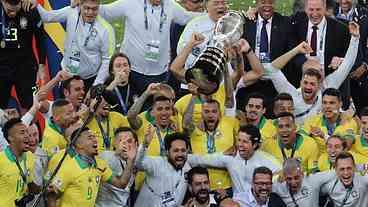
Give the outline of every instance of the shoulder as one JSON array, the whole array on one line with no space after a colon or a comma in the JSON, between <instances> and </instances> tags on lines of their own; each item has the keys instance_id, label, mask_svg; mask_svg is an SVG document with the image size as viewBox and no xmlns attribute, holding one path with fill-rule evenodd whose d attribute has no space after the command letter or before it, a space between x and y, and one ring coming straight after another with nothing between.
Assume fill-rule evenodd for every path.
<instances>
[{"instance_id":1,"label":"shoulder","mask_svg":"<svg viewBox=\"0 0 368 207\"><path fill-rule=\"evenodd\" d=\"M187 30L189 28L197 29L202 28L205 23L210 22L210 20L208 16L209 15L203 15L195 17L191 20L190 20L185 28Z\"/></svg>"},{"instance_id":2,"label":"shoulder","mask_svg":"<svg viewBox=\"0 0 368 207\"><path fill-rule=\"evenodd\" d=\"M269 202L268 206L272 207L274 206L281 207L285 206L286 207L286 205L279 195L273 192L271 192L269 200Z\"/></svg>"}]
</instances>

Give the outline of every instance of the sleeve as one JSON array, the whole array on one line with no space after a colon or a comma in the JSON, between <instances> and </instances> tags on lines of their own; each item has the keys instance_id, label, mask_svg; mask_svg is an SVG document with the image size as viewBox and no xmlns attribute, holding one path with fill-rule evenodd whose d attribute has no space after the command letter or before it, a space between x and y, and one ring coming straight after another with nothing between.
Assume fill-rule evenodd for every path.
<instances>
[{"instance_id":1,"label":"sleeve","mask_svg":"<svg viewBox=\"0 0 368 207\"><path fill-rule=\"evenodd\" d=\"M24 114L21 119L23 124L28 125L26 126L30 126L35 116L31 113L29 112L28 112Z\"/></svg>"},{"instance_id":2,"label":"sleeve","mask_svg":"<svg viewBox=\"0 0 368 207\"><path fill-rule=\"evenodd\" d=\"M173 14L173 22L177 23L180 25L184 25L188 23L190 19L191 19L195 16L203 15L202 13L192 12L190 12L186 10L180 5L176 1L172 0L170 0L172 8Z\"/></svg>"},{"instance_id":3,"label":"sleeve","mask_svg":"<svg viewBox=\"0 0 368 207\"><path fill-rule=\"evenodd\" d=\"M320 188L323 185L327 183L336 178L336 174L335 171L324 171L326 172L322 172L311 175L308 177L306 178L311 182L312 186Z\"/></svg>"},{"instance_id":4,"label":"sleeve","mask_svg":"<svg viewBox=\"0 0 368 207\"><path fill-rule=\"evenodd\" d=\"M161 159L159 158L151 158L145 155L146 151L146 148L142 145L140 145L138 149L137 156L136 155L135 165L138 169L139 170L144 171L145 173L153 175L159 166L159 163L157 163L158 159Z\"/></svg>"},{"instance_id":5,"label":"sleeve","mask_svg":"<svg viewBox=\"0 0 368 207\"><path fill-rule=\"evenodd\" d=\"M110 59L114 52L115 46L115 34L113 29L111 25L103 20L99 22L102 22L103 26L106 30L103 35L102 39L102 43L101 54L102 62L98 72L97 76L93 85L102 84L103 84L108 77L109 75L109 65Z\"/></svg>"},{"instance_id":6,"label":"sleeve","mask_svg":"<svg viewBox=\"0 0 368 207\"><path fill-rule=\"evenodd\" d=\"M326 77L326 82L327 88L339 88L348 75L354 64L357 56L359 44L359 38L353 37L352 37L350 41L349 47L347 52L342 63L341 64L338 68L338 69Z\"/></svg>"},{"instance_id":7,"label":"sleeve","mask_svg":"<svg viewBox=\"0 0 368 207\"><path fill-rule=\"evenodd\" d=\"M268 75L272 82L278 93L284 93L282 92L288 93L293 97L294 101L298 95L297 89L290 83L282 72L282 71L273 67L272 64L271 64L264 65L265 69L266 67L268 71L270 71Z\"/></svg>"},{"instance_id":8,"label":"sleeve","mask_svg":"<svg viewBox=\"0 0 368 207\"><path fill-rule=\"evenodd\" d=\"M35 166L36 168L35 164L36 160L33 154L29 152L27 152L27 162L26 160L28 168L27 171L28 171L27 176L27 182L30 183L31 183L35 182Z\"/></svg>"},{"instance_id":9,"label":"sleeve","mask_svg":"<svg viewBox=\"0 0 368 207\"><path fill-rule=\"evenodd\" d=\"M192 20L186 25L179 39L179 41L177 47L177 54L179 55L184 48L188 43L195 28L194 29L193 25L194 27L193 22L196 20ZM190 54L189 57L193 55L191 54Z\"/></svg>"},{"instance_id":10,"label":"sleeve","mask_svg":"<svg viewBox=\"0 0 368 207\"><path fill-rule=\"evenodd\" d=\"M72 8L69 6L65 7L61 9L48 11L44 9L41 5L37 5L37 9L43 22L66 22L67 20L67 18L70 12L73 8Z\"/></svg>"},{"instance_id":11,"label":"sleeve","mask_svg":"<svg viewBox=\"0 0 368 207\"><path fill-rule=\"evenodd\" d=\"M114 2L109 4L104 5L100 5L99 10L99 15L100 15L109 22L116 18L125 16L128 10L131 9L129 5L133 4L131 0L118 0Z\"/></svg>"},{"instance_id":12,"label":"sleeve","mask_svg":"<svg viewBox=\"0 0 368 207\"><path fill-rule=\"evenodd\" d=\"M228 156L222 155L223 154L199 155L189 154L188 157L188 161L189 163L192 167L197 166L204 166L220 168L226 168L227 164L229 161Z\"/></svg>"}]
</instances>

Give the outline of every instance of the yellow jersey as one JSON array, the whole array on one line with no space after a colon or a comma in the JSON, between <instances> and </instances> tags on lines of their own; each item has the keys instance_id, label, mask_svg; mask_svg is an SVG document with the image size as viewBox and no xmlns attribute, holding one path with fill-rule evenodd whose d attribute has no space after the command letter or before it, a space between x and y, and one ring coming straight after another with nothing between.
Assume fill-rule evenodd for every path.
<instances>
[{"instance_id":1,"label":"yellow jersey","mask_svg":"<svg viewBox=\"0 0 368 207\"><path fill-rule=\"evenodd\" d=\"M19 160L19 163L26 178L26 184L21 176L21 173L16 164L15 157L11 151L9 147L8 147L1 151L0 154L0 206L9 207L15 207L15 200L19 200L26 194L28 189L27 184L32 183L34 175L33 176L34 168L34 155L30 152L25 152Z\"/></svg>"},{"instance_id":2,"label":"yellow jersey","mask_svg":"<svg viewBox=\"0 0 368 207\"><path fill-rule=\"evenodd\" d=\"M328 158L328 154L326 153L324 153L319 157L318 162L318 167L319 171L326 171L334 169L333 165L332 164L329 160ZM364 164L368 163L368 157L365 157L357 153L350 151L348 152L352 154L352 155L356 164Z\"/></svg>"},{"instance_id":3,"label":"yellow jersey","mask_svg":"<svg viewBox=\"0 0 368 207\"><path fill-rule=\"evenodd\" d=\"M95 117L87 124L87 126L96 136L98 144L98 152L100 153L106 150L113 150L113 146L112 146L114 135L115 130L120 127L129 127L129 124L126 117L117 112L109 112L109 114L107 120L101 121L99 126L99 124ZM104 134L106 137L105 141L104 139ZM101 126L102 130L100 128ZM109 128L109 130L106 129Z\"/></svg>"},{"instance_id":4,"label":"yellow jersey","mask_svg":"<svg viewBox=\"0 0 368 207\"><path fill-rule=\"evenodd\" d=\"M61 150L66 148L68 144L68 142L64 136L64 133L62 129L56 125L53 121L49 120L48 120L43 133L42 141L41 145L42 149L44 149L48 156L49 157Z\"/></svg>"},{"instance_id":5,"label":"yellow jersey","mask_svg":"<svg viewBox=\"0 0 368 207\"><path fill-rule=\"evenodd\" d=\"M191 94L187 94L181 98L175 103L175 107L178 112L181 116L184 116L184 114L189 104L192 97L192 95ZM202 116L201 117L202 109L202 100L198 97L195 101L192 118L193 123L195 126L197 125L201 122ZM225 96L225 89L223 83L218 90L217 92L212 95L212 99L213 99L219 102L220 106L220 110L222 115L224 114Z\"/></svg>"},{"instance_id":6,"label":"yellow jersey","mask_svg":"<svg viewBox=\"0 0 368 207\"><path fill-rule=\"evenodd\" d=\"M111 170L105 161L98 158L96 158L96 165L91 166L81 159L79 155L75 155L73 159L69 159L65 161L53 180L52 185L56 187L61 193L59 205L61 207L94 207L97 195L101 182L111 182L112 178L112 172Z\"/></svg>"},{"instance_id":7,"label":"yellow jersey","mask_svg":"<svg viewBox=\"0 0 368 207\"><path fill-rule=\"evenodd\" d=\"M232 147L235 143L236 137L239 127L239 121L235 118L225 116L221 118L216 130L212 135L214 139L213 144L209 139L210 134L196 127L192 133L190 137L191 145L193 154L197 154L202 155L213 153L220 153L225 151ZM209 168L209 175L211 182L211 189L214 190L220 188L225 189L231 187L231 178L226 170L213 169Z\"/></svg>"},{"instance_id":8,"label":"yellow jersey","mask_svg":"<svg viewBox=\"0 0 368 207\"><path fill-rule=\"evenodd\" d=\"M313 138L316 142L318 145L320 153L326 153L326 145L325 143L328 137L332 135L338 135L342 137L350 137L354 138L354 136L358 133L359 129L357 124L355 120L351 118L349 119L345 119L337 122L335 127L329 129L328 126L326 118L324 117L322 113L315 115L306 120L305 121L303 127L304 131L308 134L310 134L313 127L316 127L321 129L325 136L324 138L317 137L313 137Z\"/></svg>"},{"instance_id":9,"label":"yellow jersey","mask_svg":"<svg viewBox=\"0 0 368 207\"><path fill-rule=\"evenodd\" d=\"M257 127L260 131L262 139L262 141L264 141L271 138L275 139L277 135L277 126L275 121L273 120L267 119L263 116L260 121Z\"/></svg>"},{"instance_id":10,"label":"yellow jersey","mask_svg":"<svg viewBox=\"0 0 368 207\"><path fill-rule=\"evenodd\" d=\"M302 133L298 133L297 136L296 141L291 149L286 149L283 145L279 139L267 139L262 145L262 149L276 157L282 164L285 159L292 157L299 159L305 172L311 173L317 170L318 164L318 149L317 145L313 139L313 138L309 137ZM282 155L284 151L285 155Z\"/></svg>"},{"instance_id":11,"label":"yellow jersey","mask_svg":"<svg viewBox=\"0 0 368 207\"><path fill-rule=\"evenodd\" d=\"M367 139L360 135L358 136L356 136L355 141L352 147L351 151L358 153L362 155L367 158L368 158L368 141Z\"/></svg>"}]
</instances>

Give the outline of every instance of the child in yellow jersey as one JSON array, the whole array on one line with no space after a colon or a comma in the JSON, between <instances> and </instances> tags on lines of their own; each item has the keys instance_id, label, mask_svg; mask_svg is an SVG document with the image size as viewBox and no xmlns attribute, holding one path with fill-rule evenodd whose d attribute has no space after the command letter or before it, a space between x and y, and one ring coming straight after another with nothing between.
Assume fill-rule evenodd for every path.
<instances>
[{"instance_id":1,"label":"child in yellow jersey","mask_svg":"<svg viewBox=\"0 0 368 207\"><path fill-rule=\"evenodd\" d=\"M34 157L31 152L27 152L29 139L27 128L20 119L12 119L4 124L3 130L4 138L8 141L9 145L4 150L0 152L0 206L15 207L17 203L21 202L23 197L30 193L36 193L39 191L39 187L33 182L34 174Z\"/></svg>"},{"instance_id":2,"label":"child in yellow jersey","mask_svg":"<svg viewBox=\"0 0 368 207\"><path fill-rule=\"evenodd\" d=\"M289 158L296 158L300 160L303 167L304 171L309 173L314 172L317 168L318 154L319 154L316 142L312 138L307 136L303 133L297 133L296 128L295 120L293 114L287 112L283 112L278 115L277 120L277 139L267 139L262 146L263 150L271 154L277 158L282 162Z\"/></svg>"},{"instance_id":3,"label":"child in yellow jersey","mask_svg":"<svg viewBox=\"0 0 368 207\"><path fill-rule=\"evenodd\" d=\"M49 188L54 190L48 194L48 199L49 205L56 205L56 201L59 197L59 206L64 207L93 207L95 204L97 193L102 182L107 182L118 188L125 188L130 180L130 176L123 174L117 177L112 175L112 172L106 162L100 159L95 157L98 153L98 146L96 136L87 128L82 128L80 134L73 143L75 143L74 147L75 149L75 156L65 160L62 166L52 181L51 188ZM136 148L128 148L130 149L126 149L128 160L127 168L132 168L134 159L136 154ZM73 133L72 137L76 137L77 130Z\"/></svg>"}]
</instances>

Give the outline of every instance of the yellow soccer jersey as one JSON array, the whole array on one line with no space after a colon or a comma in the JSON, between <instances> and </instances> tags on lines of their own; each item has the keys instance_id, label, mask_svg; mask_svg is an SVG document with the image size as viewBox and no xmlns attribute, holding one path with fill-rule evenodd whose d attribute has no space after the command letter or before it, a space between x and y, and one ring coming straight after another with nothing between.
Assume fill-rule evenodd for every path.
<instances>
[{"instance_id":1,"label":"yellow soccer jersey","mask_svg":"<svg viewBox=\"0 0 368 207\"><path fill-rule=\"evenodd\" d=\"M215 142L213 146L213 152L220 153L225 151L232 147L235 143L236 136L238 132L239 124L238 120L234 118L225 116L221 118L221 120L214 135L214 140ZM209 153L207 133L196 127L192 133L190 137L193 155L194 154L204 155ZM229 175L226 170L213 169L209 168L209 175L211 182L211 189L214 190L220 188L227 188L231 187L231 179Z\"/></svg>"},{"instance_id":2,"label":"yellow soccer jersey","mask_svg":"<svg viewBox=\"0 0 368 207\"><path fill-rule=\"evenodd\" d=\"M326 153L326 146L325 142L328 137L332 135L338 135L343 137L346 136L353 136L358 133L358 126L355 120L351 119L352 118L341 121L338 122L334 130L329 131L327 125L327 121L324 117L323 114L317 114L306 120L305 120L303 128L306 133L310 135L312 127L317 127L321 129L323 132L325 136L324 138L314 137L315 140L318 145L320 153Z\"/></svg>"},{"instance_id":3,"label":"yellow soccer jersey","mask_svg":"<svg viewBox=\"0 0 368 207\"><path fill-rule=\"evenodd\" d=\"M147 155L152 156L157 156L164 155L165 151L164 150L164 138L167 134L175 132L173 130L157 131L157 128L152 139L152 140L146 152ZM138 115L142 121L142 126L136 131L140 145L144 141L144 136L150 125L153 126L155 122L154 118L150 115L149 111L145 111ZM177 131L182 131L182 119L181 115L177 114L177 115L170 118L172 121L177 127ZM135 184L137 190L140 189L140 188L143 183L144 177L144 173L142 172L138 172L136 177Z\"/></svg>"},{"instance_id":4,"label":"yellow soccer jersey","mask_svg":"<svg viewBox=\"0 0 368 207\"><path fill-rule=\"evenodd\" d=\"M62 132L62 130L51 121L49 120L48 119L45 129L43 133L42 144L41 142L42 147L45 151L49 157L61 150L66 148L68 143Z\"/></svg>"},{"instance_id":5,"label":"yellow soccer jersey","mask_svg":"<svg viewBox=\"0 0 368 207\"><path fill-rule=\"evenodd\" d=\"M269 139L265 141L262 145L262 149L267 152L274 156L282 162L284 161L284 157L282 151L283 148L287 159L291 157L293 151L295 152L293 157L300 160L303 167L304 171L309 173L314 171L317 169L318 157L318 149L317 145L313 139L313 138L307 136L302 133L299 133L295 144L292 149L287 149L283 147L283 145L279 139Z\"/></svg>"},{"instance_id":6,"label":"yellow soccer jersey","mask_svg":"<svg viewBox=\"0 0 368 207\"><path fill-rule=\"evenodd\" d=\"M102 133L100 129L97 121L95 117L88 123L87 127L96 135L98 143L98 152L100 153L106 150L113 150L113 146L112 146L114 135L115 130L120 127L129 127L129 124L126 117L117 112L109 112L108 120L101 123L101 127L102 127L104 133L106 133L107 137L109 137L108 141L107 146L104 143L104 139ZM107 131L107 125L109 125L109 131Z\"/></svg>"},{"instance_id":7,"label":"yellow soccer jersey","mask_svg":"<svg viewBox=\"0 0 368 207\"><path fill-rule=\"evenodd\" d=\"M112 172L105 161L98 158L96 158L97 166L90 166L85 162L77 155L72 159L66 160L53 180L52 183L61 193L60 202L60 207L94 207L97 195L101 182L111 182L112 176Z\"/></svg>"},{"instance_id":8,"label":"yellow soccer jersey","mask_svg":"<svg viewBox=\"0 0 368 207\"><path fill-rule=\"evenodd\" d=\"M15 158L11 151L9 147L8 147L0 153L0 206L9 207L15 207L15 200L19 200L20 198L24 196L27 191L27 185L33 182L34 162L34 157L32 153L28 152L24 153L19 162L24 174L27 178L27 184L23 181L20 171L16 165Z\"/></svg>"},{"instance_id":9,"label":"yellow soccer jersey","mask_svg":"<svg viewBox=\"0 0 368 207\"><path fill-rule=\"evenodd\" d=\"M318 167L320 172L330 170L335 168L333 166L328 159L328 155L327 153L323 153L319 158L318 163ZM357 153L350 151L348 152L351 153L353 155L355 163L358 164L364 164L368 163L368 157L365 157Z\"/></svg>"},{"instance_id":10,"label":"yellow soccer jersey","mask_svg":"<svg viewBox=\"0 0 368 207\"><path fill-rule=\"evenodd\" d=\"M262 137L262 141L266 141L264 140L271 138L276 138L277 132L277 130L275 121L268 119L267 119L264 117L262 117L257 127L260 131Z\"/></svg>"},{"instance_id":11,"label":"yellow soccer jersey","mask_svg":"<svg viewBox=\"0 0 368 207\"><path fill-rule=\"evenodd\" d=\"M183 116L189 104L192 97L192 95L188 94L179 99L175 104L175 107L180 115ZM202 101L198 98L197 98L194 106L192 120L194 125L198 125L201 121L202 103ZM223 84L222 84L217 92L212 95L212 98L220 103L220 110L222 115L224 114L225 94L225 89Z\"/></svg>"},{"instance_id":12,"label":"yellow soccer jersey","mask_svg":"<svg viewBox=\"0 0 368 207\"><path fill-rule=\"evenodd\" d=\"M351 151L358 153L362 155L367 158L368 158L368 140L363 137L364 136L358 135L360 136L356 136L355 141L352 147L352 149Z\"/></svg>"}]
</instances>

